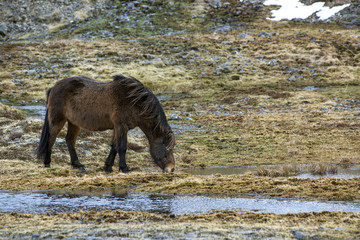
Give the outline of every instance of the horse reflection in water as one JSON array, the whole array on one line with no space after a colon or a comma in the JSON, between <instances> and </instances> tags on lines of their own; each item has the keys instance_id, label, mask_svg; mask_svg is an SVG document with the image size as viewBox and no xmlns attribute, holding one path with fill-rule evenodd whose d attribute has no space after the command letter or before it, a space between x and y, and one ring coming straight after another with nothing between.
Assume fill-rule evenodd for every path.
<instances>
[{"instance_id":1,"label":"horse reflection in water","mask_svg":"<svg viewBox=\"0 0 360 240\"><path fill-rule=\"evenodd\" d=\"M89 78L82 76L77 76L64 79L59 81L51 88L47 91L47 108L39 145L37 151L37 157L43 160L45 167L50 167L52 148L55 142L57 136L67 121L68 125L68 131L66 137L66 141L73 167L85 171L84 165L81 164L76 153L75 146L75 142L81 128L92 131L103 131L109 129L113 129L113 135L110 153L105 162L105 172L112 172L112 168L116 155L119 154L119 171L126 173L130 171L126 163L125 157L127 148L127 134L129 130L138 127L144 132L149 142L151 155L155 163L165 172L173 172L175 169L175 162L173 154L173 149L175 145L175 137L168 123L162 107L155 95L144 86L141 82L134 78L121 75L115 75L112 82L106 83L96 82Z\"/></svg>"}]
</instances>

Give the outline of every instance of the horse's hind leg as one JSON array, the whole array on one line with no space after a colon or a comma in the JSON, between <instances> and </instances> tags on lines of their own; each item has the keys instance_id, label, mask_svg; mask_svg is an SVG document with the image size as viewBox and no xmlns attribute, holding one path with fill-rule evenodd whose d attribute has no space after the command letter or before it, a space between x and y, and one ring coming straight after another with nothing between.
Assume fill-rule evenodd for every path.
<instances>
[{"instance_id":1,"label":"horse's hind leg","mask_svg":"<svg viewBox=\"0 0 360 240\"><path fill-rule=\"evenodd\" d=\"M71 160L71 165L75 168L77 168L82 171L86 171L85 167L81 164L79 160L75 149L75 145L76 139L80 132L80 128L69 121L68 122L68 131L66 137L66 141L70 156Z\"/></svg>"},{"instance_id":2,"label":"horse's hind leg","mask_svg":"<svg viewBox=\"0 0 360 240\"><path fill-rule=\"evenodd\" d=\"M52 148L56 140L56 138L59 133L63 127L65 123L65 120L62 120L57 122L53 121L50 121L49 132L49 137L48 148L45 155L44 162L44 166L46 167L50 167L51 160L51 156Z\"/></svg>"}]
</instances>

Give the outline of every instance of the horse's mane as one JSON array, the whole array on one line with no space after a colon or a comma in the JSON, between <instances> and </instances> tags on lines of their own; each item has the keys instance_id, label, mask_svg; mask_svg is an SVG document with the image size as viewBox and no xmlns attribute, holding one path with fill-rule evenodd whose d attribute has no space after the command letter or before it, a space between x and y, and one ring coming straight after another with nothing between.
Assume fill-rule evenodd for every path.
<instances>
[{"instance_id":1,"label":"horse's mane","mask_svg":"<svg viewBox=\"0 0 360 240\"><path fill-rule=\"evenodd\" d=\"M138 80L136 78L129 76L129 77L122 75L116 75L112 78L116 81L120 82L128 91L128 97L131 101L132 106L139 106L141 109L141 115L151 119L154 119L158 122L154 128L155 131L158 127L161 132L168 134L169 142L168 147L171 148L175 145L175 140L173 134L170 127L167 122L165 114L157 97Z\"/></svg>"}]
</instances>

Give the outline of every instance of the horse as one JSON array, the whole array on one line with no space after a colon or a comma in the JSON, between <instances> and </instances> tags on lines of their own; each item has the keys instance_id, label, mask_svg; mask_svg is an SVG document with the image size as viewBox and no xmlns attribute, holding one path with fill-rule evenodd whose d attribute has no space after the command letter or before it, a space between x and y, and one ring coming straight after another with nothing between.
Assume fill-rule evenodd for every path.
<instances>
[{"instance_id":1,"label":"horse","mask_svg":"<svg viewBox=\"0 0 360 240\"><path fill-rule=\"evenodd\" d=\"M126 173L131 172L126 163L125 157L127 148L127 134L129 130L138 127L143 131L147 138L150 146L150 154L154 162L165 172L173 172L175 169L175 162L173 151L175 144L175 136L168 122L162 106L156 96L138 80L131 76L115 75L113 81L105 83L101 82L97 82L85 76L76 76L63 79L59 81L51 88L46 92L46 102L47 104L45 118L39 143L37 150L37 158L43 161L45 167L49 169L51 161L51 152L57 136L67 121L68 129L66 137L66 142L70 156L72 167L82 171L86 171L85 167L79 161L75 148L76 139L79 134L81 129L92 131L101 131L113 129L113 133L110 152L105 162L104 171L110 173L112 169L116 155L119 154L119 171Z\"/></svg>"}]
</instances>

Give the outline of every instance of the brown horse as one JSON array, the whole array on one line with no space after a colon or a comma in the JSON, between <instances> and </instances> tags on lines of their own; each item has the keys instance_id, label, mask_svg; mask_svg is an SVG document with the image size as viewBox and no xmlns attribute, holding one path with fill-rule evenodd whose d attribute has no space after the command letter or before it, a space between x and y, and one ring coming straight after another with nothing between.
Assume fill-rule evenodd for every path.
<instances>
[{"instance_id":1,"label":"brown horse","mask_svg":"<svg viewBox=\"0 0 360 240\"><path fill-rule=\"evenodd\" d=\"M112 172L112 168L116 155L119 154L119 171L126 172L130 171L126 163L125 157L127 148L127 132L132 129L138 126L145 134L148 139L150 146L150 153L155 163L165 172L173 172L175 168L175 162L173 154L173 150L175 143L175 137L168 123L162 107L155 95L149 90L139 81L132 77L128 77L121 75L115 75L113 81L108 83L96 82L84 76L77 76L64 79L59 81L51 88L47 91L47 108L39 145L37 151L37 158L43 159L45 167L50 167L51 157L51 152L57 136L67 121L68 123L68 131L66 137L66 141L73 167L85 171L84 165L80 163L75 150L75 142L81 128L92 131L101 131L109 129L113 129L113 135L111 149L105 163L105 172Z\"/></svg>"}]
</instances>

